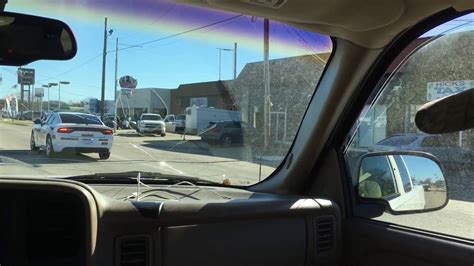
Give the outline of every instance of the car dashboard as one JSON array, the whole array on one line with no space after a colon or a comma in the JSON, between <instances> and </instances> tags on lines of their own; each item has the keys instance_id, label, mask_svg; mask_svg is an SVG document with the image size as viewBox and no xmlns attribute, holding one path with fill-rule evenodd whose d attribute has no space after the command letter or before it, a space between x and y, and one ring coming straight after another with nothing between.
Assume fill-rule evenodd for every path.
<instances>
[{"instance_id":1,"label":"car dashboard","mask_svg":"<svg viewBox=\"0 0 474 266\"><path fill-rule=\"evenodd\" d=\"M1 213L0 258L1 265L166 265L320 265L336 262L340 249L340 211L333 201L322 199L303 198L295 196L258 193L231 187L201 187L186 185L165 185L141 187L139 201L137 197L137 185L87 184L61 179L1 179L0 184L0 195L3 206Z\"/></svg>"}]
</instances>

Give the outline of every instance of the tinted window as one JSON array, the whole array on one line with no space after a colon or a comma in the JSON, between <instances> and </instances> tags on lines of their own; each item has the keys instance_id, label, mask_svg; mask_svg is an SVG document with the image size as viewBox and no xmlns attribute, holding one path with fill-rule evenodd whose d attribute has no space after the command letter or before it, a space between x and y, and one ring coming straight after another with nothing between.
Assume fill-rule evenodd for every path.
<instances>
[{"instance_id":1,"label":"tinted window","mask_svg":"<svg viewBox=\"0 0 474 266\"><path fill-rule=\"evenodd\" d=\"M62 123L66 123L85 124L89 124L102 125L101 121L95 116L82 114L62 114L58 115L60 116Z\"/></svg>"},{"instance_id":2,"label":"tinted window","mask_svg":"<svg viewBox=\"0 0 474 266\"><path fill-rule=\"evenodd\" d=\"M176 118L176 120L185 120L186 119L185 115L177 115Z\"/></svg>"}]
</instances>

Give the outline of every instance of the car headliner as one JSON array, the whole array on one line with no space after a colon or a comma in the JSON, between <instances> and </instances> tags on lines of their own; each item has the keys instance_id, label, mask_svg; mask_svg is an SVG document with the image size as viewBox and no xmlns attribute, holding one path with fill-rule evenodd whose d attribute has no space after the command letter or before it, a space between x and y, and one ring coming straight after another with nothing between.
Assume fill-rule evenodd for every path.
<instances>
[{"instance_id":1,"label":"car headliner","mask_svg":"<svg viewBox=\"0 0 474 266\"><path fill-rule=\"evenodd\" d=\"M187 3L206 7L273 19L311 31L341 38L367 48L381 48L390 43L397 35L418 22L436 13L449 8L453 8L458 11L474 9L474 1L470 0L340 0L336 1L314 0L292 0L284 1L278 8L274 8L257 4L253 1L244 0L240 1L230 0L174 0L178 2Z\"/></svg>"}]
</instances>

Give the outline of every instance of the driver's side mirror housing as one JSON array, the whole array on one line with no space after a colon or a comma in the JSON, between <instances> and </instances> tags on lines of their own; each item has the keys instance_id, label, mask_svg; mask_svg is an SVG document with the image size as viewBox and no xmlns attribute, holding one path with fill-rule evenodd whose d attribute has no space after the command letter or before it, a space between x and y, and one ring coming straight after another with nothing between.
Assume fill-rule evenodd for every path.
<instances>
[{"instance_id":1,"label":"driver's side mirror housing","mask_svg":"<svg viewBox=\"0 0 474 266\"><path fill-rule=\"evenodd\" d=\"M446 181L443 172L441 163L433 156L427 153L412 151L391 151L389 152L376 152L363 155L360 161L357 173L357 183L355 187L356 196L360 205L369 204L384 205L384 210L396 215L402 214L428 212L438 210L444 207L448 202L448 194Z\"/></svg>"},{"instance_id":2,"label":"driver's side mirror housing","mask_svg":"<svg viewBox=\"0 0 474 266\"><path fill-rule=\"evenodd\" d=\"M35 119L34 122L34 124L39 125L43 124L42 123L42 120L40 119Z\"/></svg>"}]
</instances>

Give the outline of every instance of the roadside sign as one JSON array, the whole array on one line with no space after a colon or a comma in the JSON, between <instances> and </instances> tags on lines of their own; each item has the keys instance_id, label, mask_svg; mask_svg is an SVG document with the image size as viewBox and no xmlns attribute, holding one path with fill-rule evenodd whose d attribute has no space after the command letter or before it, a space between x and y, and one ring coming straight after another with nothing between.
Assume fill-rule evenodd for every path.
<instances>
[{"instance_id":1,"label":"roadside sign","mask_svg":"<svg viewBox=\"0 0 474 266\"><path fill-rule=\"evenodd\" d=\"M35 88L35 97L44 97L44 88Z\"/></svg>"},{"instance_id":2,"label":"roadside sign","mask_svg":"<svg viewBox=\"0 0 474 266\"><path fill-rule=\"evenodd\" d=\"M474 88L474 80L458 80L454 81L450 81L428 82L427 85L427 100L430 101L436 100L450 95L459 93L469 89Z\"/></svg>"},{"instance_id":3,"label":"roadside sign","mask_svg":"<svg viewBox=\"0 0 474 266\"><path fill-rule=\"evenodd\" d=\"M124 76L119 79L119 83L121 88L134 89L137 87L137 80L130 76L126 75L127 76Z\"/></svg>"},{"instance_id":4,"label":"roadside sign","mask_svg":"<svg viewBox=\"0 0 474 266\"><path fill-rule=\"evenodd\" d=\"M18 84L25 85L31 85L35 84L35 69L19 68L18 71Z\"/></svg>"},{"instance_id":5,"label":"roadside sign","mask_svg":"<svg viewBox=\"0 0 474 266\"><path fill-rule=\"evenodd\" d=\"M208 107L208 98L206 97L195 97L190 99L190 106L207 107Z\"/></svg>"}]
</instances>

